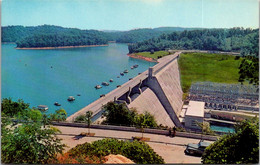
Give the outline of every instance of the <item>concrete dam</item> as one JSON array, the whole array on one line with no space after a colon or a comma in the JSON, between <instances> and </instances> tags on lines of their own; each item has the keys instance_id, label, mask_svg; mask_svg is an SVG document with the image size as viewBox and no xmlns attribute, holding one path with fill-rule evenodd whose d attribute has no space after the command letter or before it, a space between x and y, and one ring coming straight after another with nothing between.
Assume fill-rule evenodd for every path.
<instances>
[{"instance_id":1,"label":"concrete dam","mask_svg":"<svg viewBox=\"0 0 260 165\"><path fill-rule=\"evenodd\" d=\"M181 112L183 103L182 98L183 93L181 88L180 79L180 75L178 65L178 59L181 52L177 52L172 55L166 56L158 60L159 63L124 84L95 101L80 110L67 118L67 121L73 122L76 117L80 115L84 115L88 111L93 111L93 120L95 120L101 116L102 112L102 106L106 104L111 101L121 102L125 102L128 108L136 108L138 113L142 113L146 111L150 112L155 118L158 124L161 124L165 126L171 127L175 126L182 127L182 125L179 119L179 116Z\"/></svg>"}]
</instances>

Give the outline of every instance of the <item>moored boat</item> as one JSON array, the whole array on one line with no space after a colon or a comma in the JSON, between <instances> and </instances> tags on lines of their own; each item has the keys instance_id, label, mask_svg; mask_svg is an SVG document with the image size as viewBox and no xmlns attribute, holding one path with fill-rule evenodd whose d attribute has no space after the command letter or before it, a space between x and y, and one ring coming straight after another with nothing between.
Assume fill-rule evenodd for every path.
<instances>
[{"instance_id":1,"label":"moored boat","mask_svg":"<svg viewBox=\"0 0 260 165\"><path fill-rule=\"evenodd\" d=\"M105 82L102 82L102 85L107 86L109 86L109 83Z\"/></svg>"},{"instance_id":2,"label":"moored boat","mask_svg":"<svg viewBox=\"0 0 260 165\"><path fill-rule=\"evenodd\" d=\"M105 94L103 94L99 96L101 97L99 98L104 97L105 97Z\"/></svg>"},{"instance_id":3,"label":"moored boat","mask_svg":"<svg viewBox=\"0 0 260 165\"><path fill-rule=\"evenodd\" d=\"M38 105L37 108L38 110L43 111L47 111L48 110L48 106L46 105Z\"/></svg>"},{"instance_id":4,"label":"moored boat","mask_svg":"<svg viewBox=\"0 0 260 165\"><path fill-rule=\"evenodd\" d=\"M95 88L98 89L103 88L99 85L96 85Z\"/></svg>"},{"instance_id":5,"label":"moored boat","mask_svg":"<svg viewBox=\"0 0 260 165\"><path fill-rule=\"evenodd\" d=\"M72 96L69 96L67 100L70 101L74 101L76 99Z\"/></svg>"},{"instance_id":6,"label":"moored boat","mask_svg":"<svg viewBox=\"0 0 260 165\"><path fill-rule=\"evenodd\" d=\"M124 70L124 73L128 73L129 72L126 68L126 70Z\"/></svg>"},{"instance_id":7,"label":"moored boat","mask_svg":"<svg viewBox=\"0 0 260 165\"><path fill-rule=\"evenodd\" d=\"M136 68L140 65L135 64L137 65L132 66L135 68Z\"/></svg>"},{"instance_id":8,"label":"moored boat","mask_svg":"<svg viewBox=\"0 0 260 165\"><path fill-rule=\"evenodd\" d=\"M110 79L109 82L113 82L113 79Z\"/></svg>"},{"instance_id":9,"label":"moored boat","mask_svg":"<svg viewBox=\"0 0 260 165\"><path fill-rule=\"evenodd\" d=\"M123 76L125 74L122 72L119 74Z\"/></svg>"},{"instance_id":10,"label":"moored boat","mask_svg":"<svg viewBox=\"0 0 260 165\"><path fill-rule=\"evenodd\" d=\"M56 106L60 106L62 105L57 102L55 102L54 105Z\"/></svg>"}]
</instances>

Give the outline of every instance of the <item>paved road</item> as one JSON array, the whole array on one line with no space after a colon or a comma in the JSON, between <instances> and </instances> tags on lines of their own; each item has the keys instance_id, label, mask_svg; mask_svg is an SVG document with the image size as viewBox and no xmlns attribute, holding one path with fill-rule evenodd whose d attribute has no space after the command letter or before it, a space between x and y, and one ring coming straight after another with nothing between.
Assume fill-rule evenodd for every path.
<instances>
[{"instance_id":1,"label":"paved road","mask_svg":"<svg viewBox=\"0 0 260 165\"><path fill-rule=\"evenodd\" d=\"M189 156L184 154L185 146L188 143L197 143L200 141L197 139L186 138L180 137L176 137L172 138L164 135L149 134L145 133L143 137L148 137L151 139L150 142L147 142L154 150L157 153L161 156L162 156L166 163L201 163L201 158L199 157ZM63 127L65 126L54 126L57 128L61 130L62 134L58 135L59 137L63 139L63 143L67 145L66 151L67 151L71 148L75 147L78 144L82 144L86 142L91 142L102 139L107 137L110 138L115 138L125 140L129 140L133 136L141 136L141 133L133 132L119 131L111 130L91 129L91 133L95 133L95 137L84 137L78 140L74 140L73 137L76 135L80 134L82 132L87 132L87 128Z\"/></svg>"}]
</instances>

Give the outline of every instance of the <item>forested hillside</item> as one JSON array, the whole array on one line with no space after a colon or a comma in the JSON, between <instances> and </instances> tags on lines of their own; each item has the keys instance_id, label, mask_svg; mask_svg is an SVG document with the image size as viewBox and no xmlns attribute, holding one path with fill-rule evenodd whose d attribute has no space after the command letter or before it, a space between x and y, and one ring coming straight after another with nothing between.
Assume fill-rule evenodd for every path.
<instances>
[{"instance_id":1,"label":"forested hillside","mask_svg":"<svg viewBox=\"0 0 260 165\"><path fill-rule=\"evenodd\" d=\"M38 47L47 47L68 46L92 45L97 45L106 44L108 41L105 33L100 31L94 30L82 30L74 28L65 28L57 26L43 25L44 26L30 27L16 26L2 27L2 42L16 42L17 47L21 48Z\"/></svg>"},{"instance_id":2,"label":"forested hillside","mask_svg":"<svg viewBox=\"0 0 260 165\"><path fill-rule=\"evenodd\" d=\"M158 37L154 37L154 38L133 44L129 45L129 53L148 51L154 50L155 51L171 49L192 49L207 50L230 51L236 51L238 52L252 46L252 44L258 44L258 29L255 30L251 29L235 28L230 29L205 29L188 31L178 32L174 32L167 34L163 34Z\"/></svg>"},{"instance_id":3,"label":"forested hillside","mask_svg":"<svg viewBox=\"0 0 260 165\"><path fill-rule=\"evenodd\" d=\"M122 43L134 43L139 42L153 38L158 37L163 34L167 34L176 31L193 30L194 28L167 27L153 28L155 29L148 28L142 29L138 29L127 31L108 31L86 30L82 30L74 28L65 28L57 26L47 25L43 25L41 26L32 27L16 26L12 26L2 27L2 42L16 42L18 47L47 47L68 46L91 45L95 45L104 44L108 41L114 41Z\"/></svg>"},{"instance_id":4,"label":"forested hillside","mask_svg":"<svg viewBox=\"0 0 260 165\"><path fill-rule=\"evenodd\" d=\"M115 38L111 38L117 42L124 43L134 43L139 42L150 39L156 37L158 37L163 34L166 34L177 31L192 30L196 28L190 28L172 27L162 27L158 28L154 28L154 29L149 28L137 29L128 31L111 33L108 34Z\"/></svg>"}]
</instances>

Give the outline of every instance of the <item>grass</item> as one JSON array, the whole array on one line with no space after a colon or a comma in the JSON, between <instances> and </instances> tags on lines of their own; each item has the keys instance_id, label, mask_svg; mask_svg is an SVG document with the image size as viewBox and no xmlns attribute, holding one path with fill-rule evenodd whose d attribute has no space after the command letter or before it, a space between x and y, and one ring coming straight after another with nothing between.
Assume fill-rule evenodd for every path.
<instances>
[{"instance_id":1,"label":"grass","mask_svg":"<svg viewBox=\"0 0 260 165\"><path fill-rule=\"evenodd\" d=\"M163 56L161 57L169 55L169 52L165 51L157 51L155 52L154 53L154 54L149 53L151 52L144 52L136 53L136 55L138 55L151 58L158 59L158 56Z\"/></svg>"},{"instance_id":2,"label":"grass","mask_svg":"<svg viewBox=\"0 0 260 165\"><path fill-rule=\"evenodd\" d=\"M178 61L181 75L181 81L182 89L184 93L184 97L186 96L192 83L198 82L201 81L208 81L220 83L238 83L239 76L238 72L240 72L238 68L242 60L242 58L235 60L235 56L229 55L212 54L204 53L186 53L181 55Z\"/></svg>"}]
</instances>

